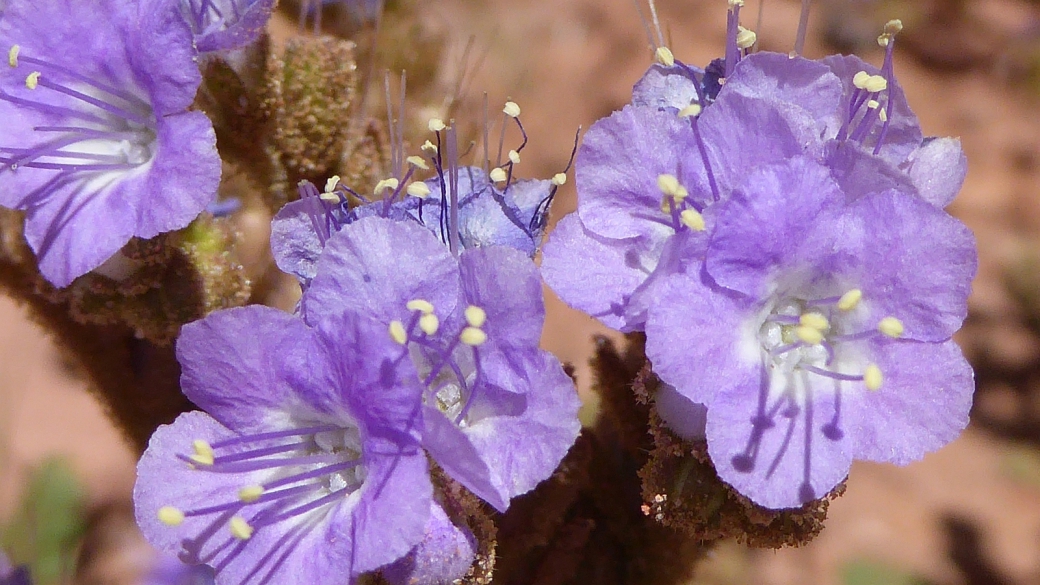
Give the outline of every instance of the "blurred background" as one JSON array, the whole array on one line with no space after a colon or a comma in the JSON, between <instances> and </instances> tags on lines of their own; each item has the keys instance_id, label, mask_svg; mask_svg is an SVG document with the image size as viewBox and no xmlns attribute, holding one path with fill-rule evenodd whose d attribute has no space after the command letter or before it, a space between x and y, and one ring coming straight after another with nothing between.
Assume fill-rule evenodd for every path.
<instances>
[{"instance_id":1,"label":"blurred background","mask_svg":"<svg viewBox=\"0 0 1040 585\"><path fill-rule=\"evenodd\" d=\"M953 444L906 468L864 463L853 465L846 495L832 504L826 530L813 544L800 549L752 551L734 543L722 544L701 568L695 584L836 585L1015 585L1040 584L1040 2L1031 0L815 0L805 55L813 59L834 52L853 52L878 65L883 57L874 40L887 20L901 17L906 27L897 42L896 73L927 135L960 136L970 166L964 189L949 210L975 230L981 259L967 322L958 339L976 369L978 385L971 427ZM85 388L74 363L64 357L14 302L0 297L0 544L17 560L35 559L33 568L44 583L136 584L154 563L153 553L136 532L130 504L135 457ZM486 91L493 106L509 98L519 103L531 141L520 168L522 177L546 177L565 168L576 130L621 107L651 58L643 26L634 0L417 0L415 30L439 41L441 64L439 78L447 96L458 86L469 100ZM724 51L725 0L658 0L661 23L675 56L690 64L703 65ZM577 367L579 386L586 388L591 336L609 332L550 297L543 345ZM757 30L761 49L786 52L793 47L800 5L798 0L766 0L761 27L756 26L760 0L746 0L743 24ZM271 25L276 46L298 31L294 5ZM554 219L574 209L573 183L567 183L554 206ZM438 111L409 113L423 120Z\"/></svg>"}]
</instances>

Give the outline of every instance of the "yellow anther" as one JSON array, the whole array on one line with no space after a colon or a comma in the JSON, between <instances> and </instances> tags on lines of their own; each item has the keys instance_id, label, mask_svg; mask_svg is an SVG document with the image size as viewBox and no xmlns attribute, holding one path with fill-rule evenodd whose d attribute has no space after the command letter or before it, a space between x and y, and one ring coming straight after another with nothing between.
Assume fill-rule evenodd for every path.
<instances>
[{"instance_id":1,"label":"yellow anther","mask_svg":"<svg viewBox=\"0 0 1040 585\"><path fill-rule=\"evenodd\" d=\"M687 227L694 231L705 231L705 222L703 216L693 208L684 209L680 214L680 222Z\"/></svg>"},{"instance_id":2,"label":"yellow anther","mask_svg":"<svg viewBox=\"0 0 1040 585\"><path fill-rule=\"evenodd\" d=\"M438 132L442 131L446 129L446 126L442 119L436 118L431 118L428 123L428 129L432 132Z\"/></svg>"},{"instance_id":3,"label":"yellow anther","mask_svg":"<svg viewBox=\"0 0 1040 585\"><path fill-rule=\"evenodd\" d=\"M168 526L175 527L181 525L185 518L185 514L180 510L171 506L164 506L158 510L157 517L162 523Z\"/></svg>"},{"instance_id":4,"label":"yellow anther","mask_svg":"<svg viewBox=\"0 0 1040 585\"><path fill-rule=\"evenodd\" d=\"M662 212L667 215L671 215L672 212L677 205L676 200L672 196L668 195L664 195L661 200L660 208Z\"/></svg>"},{"instance_id":5,"label":"yellow anther","mask_svg":"<svg viewBox=\"0 0 1040 585\"><path fill-rule=\"evenodd\" d=\"M507 101L504 106L502 111L508 116L515 118L519 117L521 112L520 108L518 104L512 101Z\"/></svg>"},{"instance_id":6,"label":"yellow anther","mask_svg":"<svg viewBox=\"0 0 1040 585\"><path fill-rule=\"evenodd\" d=\"M427 139L420 148L423 152L432 157L436 155L438 151L437 146Z\"/></svg>"},{"instance_id":7,"label":"yellow anther","mask_svg":"<svg viewBox=\"0 0 1040 585\"><path fill-rule=\"evenodd\" d=\"M338 185L340 181L340 176L336 175L329 178L326 183L324 190L325 193L331 193L335 190Z\"/></svg>"},{"instance_id":8,"label":"yellow anther","mask_svg":"<svg viewBox=\"0 0 1040 585\"><path fill-rule=\"evenodd\" d=\"M34 71L27 76L25 81L25 85L28 89L33 90L37 88L41 74L40 72Z\"/></svg>"},{"instance_id":9,"label":"yellow anther","mask_svg":"<svg viewBox=\"0 0 1040 585\"><path fill-rule=\"evenodd\" d=\"M433 305L425 299L414 299L406 302L406 308L410 311L419 311L424 314L428 314L433 313L434 309Z\"/></svg>"},{"instance_id":10,"label":"yellow anther","mask_svg":"<svg viewBox=\"0 0 1040 585\"><path fill-rule=\"evenodd\" d=\"M482 329L475 327L465 327L459 337L460 340L463 344L471 346L478 346L483 344L487 339L487 334Z\"/></svg>"},{"instance_id":11,"label":"yellow anther","mask_svg":"<svg viewBox=\"0 0 1040 585\"><path fill-rule=\"evenodd\" d=\"M887 88L887 79L879 75L870 75L864 85L864 89L871 93L875 93L883 91Z\"/></svg>"},{"instance_id":12,"label":"yellow anther","mask_svg":"<svg viewBox=\"0 0 1040 585\"><path fill-rule=\"evenodd\" d=\"M210 444L204 440L200 439L197 439L192 442L194 454L189 458L194 462L203 465L213 465L214 461L214 452Z\"/></svg>"},{"instance_id":13,"label":"yellow anther","mask_svg":"<svg viewBox=\"0 0 1040 585\"><path fill-rule=\"evenodd\" d=\"M331 204L340 204L340 197L335 193L329 192L325 192L318 195L321 200Z\"/></svg>"},{"instance_id":14,"label":"yellow anther","mask_svg":"<svg viewBox=\"0 0 1040 585\"><path fill-rule=\"evenodd\" d=\"M413 182L407 187L406 191L408 195L423 199L429 195L431 191L429 187L423 182Z\"/></svg>"},{"instance_id":15,"label":"yellow anther","mask_svg":"<svg viewBox=\"0 0 1040 585\"><path fill-rule=\"evenodd\" d=\"M891 338L896 339L902 337L904 330L904 325L899 319L891 316L882 319L878 325L878 330L885 335Z\"/></svg>"},{"instance_id":16,"label":"yellow anther","mask_svg":"<svg viewBox=\"0 0 1040 585\"><path fill-rule=\"evenodd\" d=\"M853 79L853 83L856 88L861 89L865 89L867 81L870 77L870 74L865 71L859 71L854 75Z\"/></svg>"},{"instance_id":17,"label":"yellow anther","mask_svg":"<svg viewBox=\"0 0 1040 585\"><path fill-rule=\"evenodd\" d=\"M497 167L489 172L489 177L492 181L497 183L506 181L508 176L505 170L501 167Z\"/></svg>"},{"instance_id":18,"label":"yellow anther","mask_svg":"<svg viewBox=\"0 0 1040 585\"><path fill-rule=\"evenodd\" d=\"M668 174L662 174L658 176L657 183L658 187L662 193L675 199L680 202L688 196L688 192L679 182L675 176Z\"/></svg>"},{"instance_id":19,"label":"yellow anther","mask_svg":"<svg viewBox=\"0 0 1040 585\"><path fill-rule=\"evenodd\" d=\"M402 322L398 320L392 320L389 325L389 333L391 338L397 343L404 346L407 342L407 333Z\"/></svg>"},{"instance_id":20,"label":"yellow anther","mask_svg":"<svg viewBox=\"0 0 1040 585\"><path fill-rule=\"evenodd\" d=\"M411 165L422 170L428 170L429 166L421 157L413 155L406 158L406 162Z\"/></svg>"},{"instance_id":21,"label":"yellow anther","mask_svg":"<svg viewBox=\"0 0 1040 585\"><path fill-rule=\"evenodd\" d=\"M9 66L13 68L18 66L18 58L20 51L20 45L13 45L9 51L8 58Z\"/></svg>"},{"instance_id":22,"label":"yellow anther","mask_svg":"<svg viewBox=\"0 0 1040 585\"><path fill-rule=\"evenodd\" d=\"M879 102L875 100L868 100L865 106L869 109L875 109L879 107Z\"/></svg>"},{"instance_id":23,"label":"yellow anther","mask_svg":"<svg viewBox=\"0 0 1040 585\"><path fill-rule=\"evenodd\" d=\"M551 181L553 185L560 186L564 185L567 181L567 174L560 172L562 173L557 173L552 177Z\"/></svg>"},{"instance_id":24,"label":"yellow anther","mask_svg":"<svg viewBox=\"0 0 1040 585\"><path fill-rule=\"evenodd\" d=\"M232 535L236 538L244 541L249 539L252 535L254 530L245 519L239 516L235 516L229 521L228 526Z\"/></svg>"},{"instance_id":25,"label":"yellow anther","mask_svg":"<svg viewBox=\"0 0 1040 585\"><path fill-rule=\"evenodd\" d=\"M879 46L884 48L888 46L892 39L892 35L883 34L877 37L877 42Z\"/></svg>"},{"instance_id":26,"label":"yellow anther","mask_svg":"<svg viewBox=\"0 0 1040 585\"><path fill-rule=\"evenodd\" d=\"M743 7L744 5L744 0L728 0L728 5L730 9L732 9L738 7Z\"/></svg>"},{"instance_id":27,"label":"yellow anther","mask_svg":"<svg viewBox=\"0 0 1040 585\"><path fill-rule=\"evenodd\" d=\"M885 34L891 35L895 35L899 33L903 28L903 23L898 19L894 19L887 22L884 28Z\"/></svg>"},{"instance_id":28,"label":"yellow anther","mask_svg":"<svg viewBox=\"0 0 1040 585\"><path fill-rule=\"evenodd\" d=\"M485 310L480 307L473 305L469 305L464 312L465 318L468 324L473 327L480 328L485 324L487 316Z\"/></svg>"},{"instance_id":29,"label":"yellow anther","mask_svg":"<svg viewBox=\"0 0 1040 585\"><path fill-rule=\"evenodd\" d=\"M851 289L841 296L837 304L838 308L843 311L850 311L856 308L862 299L863 295L862 291L859 289Z\"/></svg>"},{"instance_id":30,"label":"yellow anther","mask_svg":"<svg viewBox=\"0 0 1040 585\"><path fill-rule=\"evenodd\" d=\"M882 123L887 122L888 118L888 117L887 113L885 109L880 109L878 110L879 118Z\"/></svg>"},{"instance_id":31,"label":"yellow anther","mask_svg":"<svg viewBox=\"0 0 1040 585\"><path fill-rule=\"evenodd\" d=\"M383 191L388 190L393 191L397 189L399 185L398 179L394 178L389 178L381 180L377 183L374 189L374 195L380 195Z\"/></svg>"},{"instance_id":32,"label":"yellow anther","mask_svg":"<svg viewBox=\"0 0 1040 585\"><path fill-rule=\"evenodd\" d=\"M801 315L799 321L802 326L810 327L822 332L826 331L830 326L828 319L824 315L814 312L809 313L805 313Z\"/></svg>"},{"instance_id":33,"label":"yellow anther","mask_svg":"<svg viewBox=\"0 0 1040 585\"><path fill-rule=\"evenodd\" d=\"M655 61L660 64L669 67L673 66L675 61L673 53L666 46L659 46L655 52Z\"/></svg>"},{"instance_id":34,"label":"yellow anther","mask_svg":"<svg viewBox=\"0 0 1040 585\"><path fill-rule=\"evenodd\" d=\"M510 150L507 155L509 160L514 164L520 164L520 154L515 150Z\"/></svg>"},{"instance_id":35,"label":"yellow anther","mask_svg":"<svg viewBox=\"0 0 1040 585\"><path fill-rule=\"evenodd\" d=\"M678 113L678 117L682 118L695 117L699 116L703 108L698 104L691 104L681 109Z\"/></svg>"},{"instance_id":36,"label":"yellow anther","mask_svg":"<svg viewBox=\"0 0 1040 585\"><path fill-rule=\"evenodd\" d=\"M439 320L437 316L431 313L429 314L423 314L419 320L419 328L428 335L433 335L439 330Z\"/></svg>"},{"instance_id":37,"label":"yellow anther","mask_svg":"<svg viewBox=\"0 0 1040 585\"><path fill-rule=\"evenodd\" d=\"M245 503L251 503L257 501L263 494L265 490L262 486L256 485L241 488L238 493L239 500Z\"/></svg>"},{"instance_id":38,"label":"yellow anther","mask_svg":"<svg viewBox=\"0 0 1040 585\"><path fill-rule=\"evenodd\" d=\"M869 364L866 368L864 374L864 381L865 385L869 390L874 391L880 389L883 383L883 377L880 368L874 364Z\"/></svg>"},{"instance_id":39,"label":"yellow anther","mask_svg":"<svg viewBox=\"0 0 1040 585\"><path fill-rule=\"evenodd\" d=\"M738 32L736 36L736 43L739 49L749 49L754 45L757 40L757 36L755 32L741 26L738 26Z\"/></svg>"},{"instance_id":40,"label":"yellow anther","mask_svg":"<svg viewBox=\"0 0 1040 585\"><path fill-rule=\"evenodd\" d=\"M823 340L823 332L814 327L801 325L794 328L794 331L799 340L810 345L819 345Z\"/></svg>"}]
</instances>

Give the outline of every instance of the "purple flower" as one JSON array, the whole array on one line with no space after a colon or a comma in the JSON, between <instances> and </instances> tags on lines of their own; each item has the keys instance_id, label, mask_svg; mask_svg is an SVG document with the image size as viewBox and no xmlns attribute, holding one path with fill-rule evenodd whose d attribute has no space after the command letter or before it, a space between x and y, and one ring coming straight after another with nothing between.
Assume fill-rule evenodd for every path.
<instances>
[{"instance_id":1,"label":"purple flower","mask_svg":"<svg viewBox=\"0 0 1040 585\"><path fill-rule=\"evenodd\" d=\"M795 507L825 494L846 476L853 458L906 464L954 439L966 425L973 389L973 372L950 337L961 326L977 261L973 236L963 224L911 192L892 190L859 195L844 192L826 167L806 156L758 168L716 208L715 226L702 263L664 278L646 324L647 352L657 374L691 402L706 405L708 451L721 478L754 501L768 508Z\"/></svg>"},{"instance_id":2,"label":"purple flower","mask_svg":"<svg viewBox=\"0 0 1040 585\"><path fill-rule=\"evenodd\" d=\"M330 237L317 264L317 272L300 305L306 321L337 311L350 311L384 324L383 337L390 337L399 345L384 358L414 362L423 392L423 447L447 473L499 510L505 511L511 498L528 491L550 475L578 435L577 411L579 402L570 379L554 356L538 348L544 314L537 267L523 252L502 245L460 251L456 257L425 227L371 216L356 221Z\"/></svg>"},{"instance_id":3,"label":"purple flower","mask_svg":"<svg viewBox=\"0 0 1040 585\"><path fill-rule=\"evenodd\" d=\"M28 566L12 567L9 560L3 552L0 552L0 585L32 585L32 582Z\"/></svg>"},{"instance_id":4,"label":"purple flower","mask_svg":"<svg viewBox=\"0 0 1040 585\"><path fill-rule=\"evenodd\" d=\"M162 551L177 553L184 562L213 566L217 583L348 581L407 555L422 539L431 513L431 487L425 455L419 445L420 390L410 361L387 359L401 348L387 337L385 326L343 312L327 315L311 328L298 318L270 308L255 306L218 312L184 327L177 345L184 394L206 411L183 414L172 424L158 428L139 464L135 500L138 522L147 538Z\"/></svg>"},{"instance_id":5,"label":"purple flower","mask_svg":"<svg viewBox=\"0 0 1040 585\"><path fill-rule=\"evenodd\" d=\"M141 585L214 585L214 574L212 568L204 565L190 565L186 564L174 556L159 552L151 569L142 581Z\"/></svg>"},{"instance_id":6,"label":"purple flower","mask_svg":"<svg viewBox=\"0 0 1040 585\"><path fill-rule=\"evenodd\" d=\"M182 13L192 30L197 50L201 53L241 48L255 41L264 30L276 4L276 0L180 0Z\"/></svg>"},{"instance_id":7,"label":"purple flower","mask_svg":"<svg viewBox=\"0 0 1040 585\"><path fill-rule=\"evenodd\" d=\"M200 82L191 35L175 0L11 0L0 22L0 42L8 52L8 65L0 76L0 119L5 120L0 145L0 205L26 211L25 236L37 256L42 274L59 288L103 263L134 236L145 238L186 226L214 197L221 173L212 125L202 112L187 112Z\"/></svg>"},{"instance_id":8,"label":"purple flower","mask_svg":"<svg viewBox=\"0 0 1040 585\"><path fill-rule=\"evenodd\" d=\"M434 503L423 541L406 556L382 570L383 577L395 585L438 585L454 582L464 576L470 568L477 551L477 546L475 538L470 531L458 527L453 524L439 504Z\"/></svg>"}]
</instances>

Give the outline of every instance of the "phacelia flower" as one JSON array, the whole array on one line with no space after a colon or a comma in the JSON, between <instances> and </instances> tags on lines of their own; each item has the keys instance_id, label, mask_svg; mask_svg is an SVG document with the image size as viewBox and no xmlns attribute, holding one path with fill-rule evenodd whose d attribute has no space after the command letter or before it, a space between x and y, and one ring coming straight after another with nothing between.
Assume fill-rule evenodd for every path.
<instances>
[{"instance_id":1,"label":"phacelia flower","mask_svg":"<svg viewBox=\"0 0 1040 585\"><path fill-rule=\"evenodd\" d=\"M381 571L384 578L393 585L438 585L455 582L466 574L473 563L477 550L477 544L472 532L453 524L439 504L434 503L423 541L407 555Z\"/></svg>"},{"instance_id":2,"label":"phacelia flower","mask_svg":"<svg viewBox=\"0 0 1040 585\"><path fill-rule=\"evenodd\" d=\"M538 270L528 255L508 246L494 246L457 251L457 257L423 225L370 216L351 223L329 238L317 264L316 274L301 302L301 315L309 321L336 311L353 312L383 324L382 337L392 339L396 347L380 359L401 360L414 364L422 394L422 446L449 475L496 508L504 512L511 498L530 490L551 474L579 434L578 399L572 383L555 357L538 347L544 315Z\"/></svg>"},{"instance_id":3,"label":"phacelia flower","mask_svg":"<svg viewBox=\"0 0 1040 585\"><path fill-rule=\"evenodd\" d=\"M13 567L4 553L0 551L0 585L32 585L29 568L25 566Z\"/></svg>"},{"instance_id":4,"label":"phacelia flower","mask_svg":"<svg viewBox=\"0 0 1040 585\"><path fill-rule=\"evenodd\" d=\"M646 327L648 356L657 375L689 400L707 406L706 434L709 453L721 478L760 505L773 509L795 507L824 495L846 476L853 458L905 464L953 440L966 425L974 386L972 370L950 337L960 327L977 261L973 236L963 224L912 193L893 190L849 196L832 177L830 169L807 156L757 168L729 198L717 205L714 231L705 251L705 262L664 278L658 302L650 307Z\"/></svg>"},{"instance_id":5,"label":"phacelia flower","mask_svg":"<svg viewBox=\"0 0 1040 585\"><path fill-rule=\"evenodd\" d=\"M358 576L404 557L423 539L431 511L432 490L426 457L420 446L420 388L411 361L390 359L401 347L386 336L385 324L370 322L346 312L329 313L311 327L298 318L267 307L254 306L218 312L184 327L177 345L184 393L206 412L190 412L157 430L139 464L134 496L138 522L147 538L161 550L179 555L185 562L213 567L218 585L254 582L351 582Z\"/></svg>"},{"instance_id":6,"label":"phacelia flower","mask_svg":"<svg viewBox=\"0 0 1040 585\"><path fill-rule=\"evenodd\" d=\"M9 2L0 21L0 42L9 56L0 76L0 117L5 123L0 135L0 206L26 211L25 236L37 256L42 274L59 288L102 264L134 236L147 238L188 225L214 197L221 174L212 123L200 112L187 112L201 80L189 31L176 0L19 0Z\"/></svg>"},{"instance_id":7,"label":"phacelia flower","mask_svg":"<svg viewBox=\"0 0 1040 585\"><path fill-rule=\"evenodd\" d=\"M566 182L566 169L551 179L517 179L513 174L527 140L507 154L506 162L486 172L481 166L459 166L455 130L435 119L429 123L438 144L429 142L422 148L426 157L413 156L405 159L400 144L394 147L394 176L379 182L372 195L360 193L341 183L338 177L330 178L323 192L309 182L299 184L299 199L284 206L272 221L271 248L279 269L298 277L305 288L314 276L317 259L329 238L344 226L365 217L377 216L417 223L432 232L449 249L472 249L493 246L509 246L533 257L539 248L548 217L549 208L559 187ZM505 109L505 120L512 120L523 133L518 106L509 101ZM423 181L411 181L416 172L429 170L432 164L435 175ZM365 203L350 208L351 200Z\"/></svg>"},{"instance_id":8,"label":"phacelia flower","mask_svg":"<svg viewBox=\"0 0 1040 585\"><path fill-rule=\"evenodd\" d=\"M190 565L186 564L176 557L165 553L158 553L151 568L141 581L141 585L214 585L214 574L212 568L205 565Z\"/></svg>"},{"instance_id":9,"label":"phacelia flower","mask_svg":"<svg viewBox=\"0 0 1040 585\"><path fill-rule=\"evenodd\" d=\"M192 29L197 50L201 53L241 48L255 41L264 30L277 2L273 0L180 0L183 14Z\"/></svg>"}]
</instances>

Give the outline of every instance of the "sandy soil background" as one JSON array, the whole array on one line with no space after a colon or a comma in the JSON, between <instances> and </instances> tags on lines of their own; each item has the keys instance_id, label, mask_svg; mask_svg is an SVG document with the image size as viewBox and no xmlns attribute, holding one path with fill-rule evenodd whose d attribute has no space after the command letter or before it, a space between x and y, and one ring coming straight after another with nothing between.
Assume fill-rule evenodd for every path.
<instances>
[{"instance_id":1,"label":"sandy soil background","mask_svg":"<svg viewBox=\"0 0 1040 585\"><path fill-rule=\"evenodd\" d=\"M1040 426L1035 426L1035 376L1028 375L1038 362L1040 342L1027 324L1033 313L1008 290L1009 276L1028 290L1039 290L1040 217L1040 94L1027 75L1040 59L1040 7L1024 0L980 0L972 2L882 2L833 0L815 8L806 55L814 58L832 52L824 38L879 64L882 56L872 40L888 17L903 17L908 26L897 55L897 74L927 134L960 136L971 166L963 192L950 209L976 232L980 251L980 271L971 300L972 319L959 338L969 355L986 366L976 404L984 424L976 424L949 447L905 468L870 464L854 465L846 495L833 505L827 529L815 543L799 550L749 551L735 545L721 547L697 578L704 583L820 584L863 583L856 568L889 566L934 584L1040 584ZM532 142L521 166L523 176L548 176L564 167L575 131L620 107L650 59L643 29L631 0L430 0L421 7L430 26L449 32L456 58L470 35L486 57L470 88L488 92L493 104L510 97L520 103ZM66 362L13 302L0 298L0 518L10 514L26 470L50 454L66 455L88 488L91 503L125 509L133 482L133 457ZM688 63L703 64L722 53L726 4L721 0L659 0L660 14L674 54ZM543 345L577 366L584 384L590 335L606 330L551 299ZM797 25L798 1L769 0L759 37L764 49L789 52ZM123 516L110 556L82 582L126 582L139 568L131 551L140 551ZM553 211L557 218L574 207L573 185L568 184ZM748 0L745 23L753 26L757 0Z\"/></svg>"}]
</instances>

